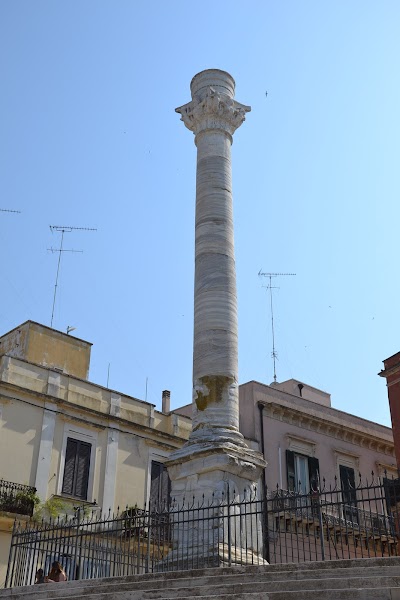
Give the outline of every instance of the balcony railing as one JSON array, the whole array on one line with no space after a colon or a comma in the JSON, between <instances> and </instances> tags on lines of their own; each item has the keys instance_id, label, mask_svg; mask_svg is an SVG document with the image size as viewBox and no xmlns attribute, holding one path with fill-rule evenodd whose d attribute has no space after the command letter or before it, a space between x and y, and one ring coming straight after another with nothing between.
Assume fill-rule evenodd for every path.
<instances>
[{"instance_id":1,"label":"balcony railing","mask_svg":"<svg viewBox=\"0 0 400 600\"><path fill-rule=\"evenodd\" d=\"M365 558L375 556L397 556L400 550L399 543L400 521L397 506L400 506L400 500L398 480L389 480L385 477L382 482L372 474L372 480L362 483L361 478L357 485L340 489L336 484L328 487L322 479L321 487L308 493L290 491L277 488L267 492L268 535L270 543L268 561L278 563L355 558Z\"/></svg>"},{"instance_id":2,"label":"balcony railing","mask_svg":"<svg viewBox=\"0 0 400 600\"><path fill-rule=\"evenodd\" d=\"M7 481L0 479L0 511L22 515L32 516L35 504L35 499L36 488L29 486Z\"/></svg>"}]
</instances>

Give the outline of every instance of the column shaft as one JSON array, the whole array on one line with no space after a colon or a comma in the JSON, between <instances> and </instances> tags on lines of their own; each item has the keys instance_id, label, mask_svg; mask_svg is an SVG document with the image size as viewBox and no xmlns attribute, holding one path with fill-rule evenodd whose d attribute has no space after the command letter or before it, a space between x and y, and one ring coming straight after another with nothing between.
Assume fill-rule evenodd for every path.
<instances>
[{"instance_id":1,"label":"column shaft","mask_svg":"<svg viewBox=\"0 0 400 600\"><path fill-rule=\"evenodd\" d=\"M196 435L209 435L214 428L238 430L238 372L237 305L233 222L231 163L231 137L222 131L205 131L196 136L197 152L195 258L194 323L193 394L193 431L203 430Z\"/></svg>"}]
</instances>

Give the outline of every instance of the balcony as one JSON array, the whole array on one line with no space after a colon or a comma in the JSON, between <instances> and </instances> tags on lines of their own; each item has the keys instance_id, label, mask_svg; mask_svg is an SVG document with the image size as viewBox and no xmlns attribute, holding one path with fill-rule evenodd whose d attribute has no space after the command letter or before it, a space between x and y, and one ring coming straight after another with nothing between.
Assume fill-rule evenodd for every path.
<instances>
[{"instance_id":1,"label":"balcony","mask_svg":"<svg viewBox=\"0 0 400 600\"><path fill-rule=\"evenodd\" d=\"M35 504L37 503L36 488L29 486L11 482L0 479L0 512L5 512L29 516L33 515Z\"/></svg>"}]
</instances>

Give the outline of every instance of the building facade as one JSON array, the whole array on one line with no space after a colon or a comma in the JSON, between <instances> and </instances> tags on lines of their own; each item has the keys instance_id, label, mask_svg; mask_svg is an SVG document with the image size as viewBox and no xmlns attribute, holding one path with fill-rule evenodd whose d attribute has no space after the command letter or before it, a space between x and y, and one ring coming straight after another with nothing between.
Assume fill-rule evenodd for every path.
<instances>
[{"instance_id":1,"label":"building facade","mask_svg":"<svg viewBox=\"0 0 400 600\"><path fill-rule=\"evenodd\" d=\"M254 381L239 385L239 407L240 429L248 443L262 452L267 463L264 480L268 490L279 489L308 493L313 486L321 484L324 478L326 485L355 485L361 476L370 480L373 472L375 478L397 477L397 472L392 429L336 409L332 407L330 394L291 378L285 382L267 385ZM175 411L182 415L189 416L191 407L187 405Z\"/></svg>"},{"instance_id":2,"label":"building facade","mask_svg":"<svg viewBox=\"0 0 400 600\"><path fill-rule=\"evenodd\" d=\"M3 500L17 497L17 508L4 504L0 514L0 588L4 583L11 533L16 509L19 518L28 518L29 510L21 510L21 499L34 487L43 507L62 506L63 511L70 512L79 506L106 513L134 506L142 508L152 502L166 501L169 493L167 471L162 464L172 451L182 446L191 429L191 419L169 412L163 413L156 410L154 405L92 383L88 379L91 344L79 339L31 321L28 321L0 338L0 480Z\"/></svg>"},{"instance_id":3,"label":"building facade","mask_svg":"<svg viewBox=\"0 0 400 600\"><path fill-rule=\"evenodd\" d=\"M329 394L296 380L293 379L268 386L252 380L240 387L240 428L244 435L259 444L268 463L265 473L265 481L268 489L274 489L277 485L282 489L307 493L316 485L321 486L325 478L325 485L344 487L356 485L360 476L371 479L372 472L376 478L397 476L392 429L333 408Z\"/></svg>"},{"instance_id":4,"label":"building facade","mask_svg":"<svg viewBox=\"0 0 400 600\"><path fill-rule=\"evenodd\" d=\"M105 514L129 507L142 507L169 500L170 483L165 463L172 452L182 447L191 432L192 404L170 411L168 392L164 393L162 412L156 410L154 405L93 383L88 380L91 344L87 342L28 320L0 338L0 588L4 585L12 528L15 517L28 520L33 507L29 500L32 490L41 501L42 513L50 503L70 514L79 506ZM329 394L293 379L268 386L253 380L239 387L239 426L248 446L263 453L267 465L260 485L265 484L269 493L277 488L307 494L316 486L335 485L348 491L348 501L352 503L352 494L360 473L365 477L380 479L397 476L392 432L389 428L332 408Z\"/></svg>"}]
</instances>

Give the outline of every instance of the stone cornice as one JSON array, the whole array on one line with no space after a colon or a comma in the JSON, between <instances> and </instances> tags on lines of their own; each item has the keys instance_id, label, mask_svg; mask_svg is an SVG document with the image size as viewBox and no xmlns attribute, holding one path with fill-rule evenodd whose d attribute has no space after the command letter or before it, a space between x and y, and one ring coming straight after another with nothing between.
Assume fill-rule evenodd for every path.
<instances>
[{"instance_id":1,"label":"stone cornice","mask_svg":"<svg viewBox=\"0 0 400 600\"><path fill-rule=\"evenodd\" d=\"M245 119L246 112L250 111L251 107L239 103L225 94L217 92L210 86L205 96L202 100L195 99L188 103L175 109L177 113L181 114L181 119L187 128L197 136L201 132L209 130L220 130L227 134L231 137L238 127L242 124Z\"/></svg>"},{"instance_id":2,"label":"stone cornice","mask_svg":"<svg viewBox=\"0 0 400 600\"><path fill-rule=\"evenodd\" d=\"M382 370L378 373L378 375L387 379L389 377L397 373L400 373L400 362L396 363L398 364L393 365Z\"/></svg>"},{"instance_id":3,"label":"stone cornice","mask_svg":"<svg viewBox=\"0 0 400 600\"><path fill-rule=\"evenodd\" d=\"M74 404L66 400L30 390L11 384L7 384L7 386L0 386L0 400L7 402L11 401L25 403L43 410L45 407L30 401L34 399L45 402L51 400L57 407L55 411L61 418L71 420L82 423L93 428L102 429L112 428L113 424L119 424L125 429L117 428L124 433L129 433L146 440L151 440L155 438L156 440L166 444L169 448L174 450L182 445L186 440L179 436L174 435L113 415L101 412L95 409ZM22 392L21 396L16 396L10 395L6 392L7 388L15 393ZM75 413L82 413L86 418L77 416ZM23 398L23 395L28 395L28 399Z\"/></svg>"},{"instance_id":4,"label":"stone cornice","mask_svg":"<svg viewBox=\"0 0 400 600\"><path fill-rule=\"evenodd\" d=\"M360 447L369 449L390 456L394 456L394 446L390 442L374 436L356 430L347 426L336 423L308 414L303 413L295 409L272 402L264 404L264 412L268 417L297 426L305 430L313 431Z\"/></svg>"}]
</instances>

